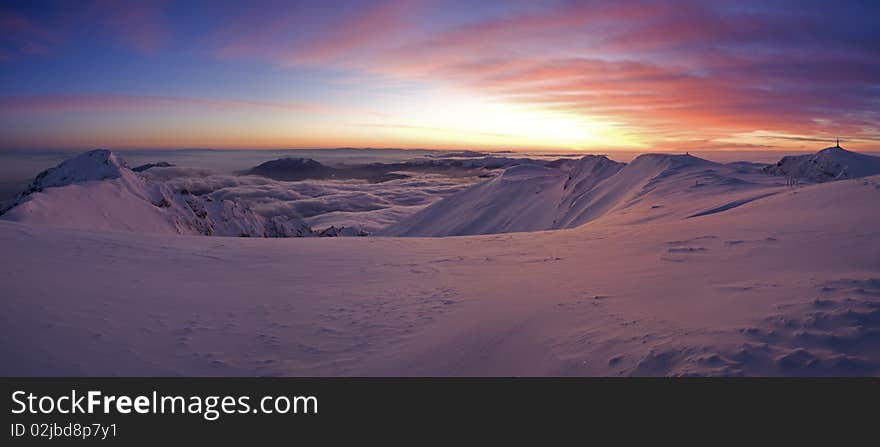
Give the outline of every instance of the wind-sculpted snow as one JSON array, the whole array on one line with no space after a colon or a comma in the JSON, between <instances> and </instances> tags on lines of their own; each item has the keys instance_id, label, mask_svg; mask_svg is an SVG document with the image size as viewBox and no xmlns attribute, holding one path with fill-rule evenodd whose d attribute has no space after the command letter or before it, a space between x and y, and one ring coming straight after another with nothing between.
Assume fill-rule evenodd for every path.
<instances>
[{"instance_id":1,"label":"wind-sculpted snow","mask_svg":"<svg viewBox=\"0 0 880 447\"><path fill-rule=\"evenodd\" d=\"M466 152L462 157L428 158L400 162L326 166L308 158L283 158L263 163L250 171L262 175L234 175L201 168L171 166L167 163L147 163L137 174L109 151L93 151L44 172L22 194L3 209L6 219L89 228L234 236L377 235L392 236L442 236L488 234L573 228L599 220L627 226L721 213L765 199L791 186L791 176L817 180L864 176L875 171L876 157L852 153L839 148L829 148L811 156L787 157L763 171L771 173L787 172L788 182L761 172L761 165L744 162L721 164L689 155L643 154L626 164L595 154L576 159L498 157ZM274 178L300 179L293 182Z\"/></svg>"},{"instance_id":2,"label":"wind-sculpted snow","mask_svg":"<svg viewBox=\"0 0 880 447\"><path fill-rule=\"evenodd\" d=\"M186 234L213 236L291 237L312 235L311 229L299 219L288 216L265 217L255 213L246 205L238 201L194 195L190 191L171 188L167 184L149 179L134 172L109 151L97 150L82 154L40 174L28 189L21 194L3 211L1 219L79 229Z\"/></svg>"},{"instance_id":3,"label":"wind-sculpted snow","mask_svg":"<svg viewBox=\"0 0 880 447\"><path fill-rule=\"evenodd\" d=\"M574 185L600 181L616 172L624 165L600 156L589 156L577 161L568 161L548 166L534 165L522 165L509 168L502 175L446 199L384 230L381 234L404 236L437 236L527 231L553 228L557 223L561 213L560 208L571 202L581 191Z\"/></svg>"},{"instance_id":4,"label":"wind-sculpted snow","mask_svg":"<svg viewBox=\"0 0 880 447\"><path fill-rule=\"evenodd\" d=\"M443 200L384 229L379 234L389 236L443 236L488 234L573 228L600 219L621 224L638 224L721 213L771 196L790 186L762 173L795 177L814 182L863 177L880 173L880 158L851 152L838 147L826 149L812 155L788 157L771 166L745 162L721 164L689 155L657 154L642 154L627 164L614 162L603 156L587 156L578 161L560 160L540 165L524 165L507 168L504 174Z\"/></svg>"},{"instance_id":5,"label":"wind-sculpted snow","mask_svg":"<svg viewBox=\"0 0 880 447\"><path fill-rule=\"evenodd\" d=\"M600 218L610 218L629 223L666 218L682 218L702 211L704 206L710 208L725 197L738 198L741 194L773 183L756 170L749 170L742 166L727 166L688 155L646 154L638 157L628 164L615 162L604 156L591 155L578 160L568 160L542 166L519 166L507 169L503 175L439 202L383 230L381 234L392 236L442 236L483 234L573 228Z\"/></svg>"},{"instance_id":6,"label":"wind-sculpted snow","mask_svg":"<svg viewBox=\"0 0 880 447\"><path fill-rule=\"evenodd\" d=\"M0 221L0 284L4 284L0 300L0 375L85 376L525 376L676 376L680 375L809 376L880 376L880 279L877 254L880 241L880 176L789 188L776 186L777 194L701 218L648 219L685 198L697 197L681 210L729 202L729 196L710 200L699 195L714 188L724 196L725 180L717 165L666 162L677 174L647 162L645 171L666 173L644 193L645 206L635 205L572 230L444 238L325 238L267 239L186 237L175 235L70 230L46 225ZM658 193L674 186L667 181L689 184L688 194L668 199ZM521 169L512 176L544 175L540 169Z\"/></svg>"},{"instance_id":7,"label":"wind-sculpted snow","mask_svg":"<svg viewBox=\"0 0 880 447\"><path fill-rule=\"evenodd\" d=\"M27 190L3 209L5 219L79 228L230 236L271 237L362 235L373 233L442 198L458 191L478 180L476 176L453 176L421 172L383 172L397 176L378 183L354 179L309 180L292 182L274 180L263 176L223 174L209 169L172 166L167 163L151 163L138 167L141 172L135 172L110 151L98 150L76 157L42 173ZM300 161L304 165L319 166L316 162Z\"/></svg>"}]
</instances>

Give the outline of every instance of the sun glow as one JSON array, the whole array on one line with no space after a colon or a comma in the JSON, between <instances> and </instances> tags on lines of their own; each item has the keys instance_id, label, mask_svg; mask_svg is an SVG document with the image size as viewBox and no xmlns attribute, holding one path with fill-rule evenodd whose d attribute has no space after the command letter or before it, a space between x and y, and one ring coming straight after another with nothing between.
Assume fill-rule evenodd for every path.
<instances>
[{"instance_id":1,"label":"sun glow","mask_svg":"<svg viewBox=\"0 0 880 447\"><path fill-rule=\"evenodd\" d=\"M524 148L573 149L604 147L644 147L643 143L617 124L583 115L541 109L520 104L512 104L491 99L447 93L432 95L426 102L394 104L392 116L378 119L367 126L386 128L390 137L397 136L407 141L439 141L446 145L458 146Z\"/></svg>"}]
</instances>

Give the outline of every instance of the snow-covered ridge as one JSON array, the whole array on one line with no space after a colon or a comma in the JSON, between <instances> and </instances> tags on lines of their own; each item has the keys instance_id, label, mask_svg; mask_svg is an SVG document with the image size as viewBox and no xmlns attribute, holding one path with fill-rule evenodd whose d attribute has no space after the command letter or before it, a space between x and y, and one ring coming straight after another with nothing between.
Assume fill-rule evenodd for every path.
<instances>
[{"instance_id":1,"label":"snow-covered ridge","mask_svg":"<svg viewBox=\"0 0 880 447\"><path fill-rule=\"evenodd\" d=\"M610 214L625 215L631 207L652 207L642 216L646 219L662 216L686 217L688 211L699 212L686 203L682 211L678 197L698 198L719 193L746 190L753 186L752 182L743 179L737 167L723 165L689 155L645 154L626 164L611 160L604 156L590 155L578 160L566 160L544 166L519 166L507 169L503 175L446 199L386 229L382 234L390 236L439 236L483 234L573 228Z\"/></svg>"},{"instance_id":2,"label":"snow-covered ridge","mask_svg":"<svg viewBox=\"0 0 880 447\"><path fill-rule=\"evenodd\" d=\"M765 172L773 175L791 177L801 181L806 181L819 183L828 181L857 178L880 174L880 157L856 153L843 149L839 145L821 150L815 154L796 156L786 156L777 163L764 168Z\"/></svg>"},{"instance_id":3,"label":"snow-covered ridge","mask_svg":"<svg viewBox=\"0 0 880 447\"><path fill-rule=\"evenodd\" d=\"M31 185L0 211L0 219L81 229L109 231L125 231L220 236L269 237L286 237L309 236L313 234L310 228L299 220L287 217L266 218L256 214L246 206L234 200L215 200L208 196L196 196L186 191L174 191L164 183L151 180L133 171L120 159L108 150L94 150L77 156L39 174Z\"/></svg>"},{"instance_id":4,"label":"snow-covered ridge","mask_svg":"<svg viewBox=\"0 0 880 447\"><path fill-rule=\"evenodd\" d=\"M125 162L120 159L108 150L93 150L63 162L38 174L25 190L18 194L15 199L5 204L0 210L0 215L30 199L32 194L42 192L47 188L61 187L73 184L120 178L130 172Z\"/></svg>"},{"instance_id":5,"label":"snow-covered ridge","mask_svg":"<svg viewBox=\"0 0 880 447\"><path fill-rule=\"evenodd\" d=\"M575 159L547 160L491 156L460 159L431 159L398 163L327 166L307 158L287 158L265 162L246 173L291 180L322 176L322 181L354 182L347 187L360 190L363 179L374 185L386 185L383 197L365 194L342 197L322 196L318 188L311 196L299 194L296 189L319 187L319 183L262 180L256 176L195 179L167 177L176 170L165 163L143 165L138 173L110 151L96 150L77 156L41 173L23 193L0 209L2 219L84 229L225 236L267 237L342 236L377 234L385 236L442 236L508 233L572 228L600 219L622 225L701 217L724 212L775 195L787 185L773 173L815 182L865 176L880 172L880 158L857 154L835 147L808 156L786 157L771 167L745 163L720 164L686 154L643 154L625 165L598 154ZM463 175L472 180L442 188L456 188L436 201L418 194L442 194L428 189L431 183L414 192L402 184L418 185L422 175L436 175L442 171L447 179ZM300 200L295 207L275 201L277 197ZM270 185L235 189L242 182ZM469 186L478 176L490 179ZM372 225L366 231L359 225L362 221ZM408 202L392 195L411 197ZM177 168L185 174L193 169Z\"/></svg>"},{"instance_id":6,"label":"snow-covered ridge","mask_svg":"<svg viewBox=\"0 0 880 447\"><path fill-rule=\"evenodd\" d=\"M588 156L578 160L572 160L546 165L525 164L508 168L503 174L491 180L476 185L462 192L441 201L389 227L379 234L393 236L436 236L482 234L548 229L560 227L560 221L569 219L574 202L597 183L619 171L625 165L613 161L603 156Z\"/></svg>"},{"instance_id":7,"label":"snow-covered ridge","mask_svg":"<svg viewBox=\"0 0 880 447\"><path fill-rule=\"evenodd\" d=\"M880 174L880 158L849 152L838 147L823 150L816 154L783 158L778 164L764 167L742 162L721 164L686 154L642 154L627 164L612 161L603 156L587 156L579 160L561 160L543 165L527 165L508 168L503 175L447 198L387 228L379 234L387 236L443 236L488 234L573 228L598 219L610 220L622 224L653 222L661 220L694 218L722 212L772 196L787 186L778 179L764 174L791 175L816 182Z\"/></svg>"},{"instance_id":8,"label":"snow-covered ridge","mask_svg":"<svg viewBox=\"0 0 880 447\"><path fill-rule=\"evenodd\" d=\"M877 268L877 247L880 240L880 176L791 188L777 187L778 194L720 213L629 227L602 219L573 230L450 238L301 238L269 241L244 238L217 239L168 235L73 230L0 221L0 280L3 302L0 376L525 376L736 375L877 376L880 372L880 280ZM713 188L707 173L700 180L681 200ZM658 192L683 172L665 177L651 194ZM644 217L660 209L621 209ZM757 170L758 177L780 181Z\"/></svg>"},{"instance_id":9,"label":"snow-covered ridge","mask_svg":"<svg viewBox=\"0 0 880 447\"><path fill-rule=\"evenodd\" d=\"M128 171L127 164L108 150L93 150L63 162L57 166L46 170L39 174L23 194L39 192L46 188L65 186L69 184L120 178Z\"/></svg>"},{"instance_id":10,"label":"snow-covered ridge","mask_svg":"<svg viewBox=\"0 0 880 447\"><path fill-rule=\"evenodd\" d=\"M544 225L573 229L453 238L302 238L272 241L238 238L181 237L177 234L281 234L287 222L264 218L232 199L159 180L164 167L137 174L107 152L88 153L40 176L0 221L0 282L4 290L0 375L227 375L231 376L330 375L403 376L424 375L573 375L799 375L880 375L880 277L877 273L877 247L880 240L880 176L792 187L753 164L721 164L684 155L645 155L626 165L601 156L518 165L427 208L414 230L469 232L514 231ZM323 232L328 236L355 232L336 225Z\"/></svg>"}]
</instances>

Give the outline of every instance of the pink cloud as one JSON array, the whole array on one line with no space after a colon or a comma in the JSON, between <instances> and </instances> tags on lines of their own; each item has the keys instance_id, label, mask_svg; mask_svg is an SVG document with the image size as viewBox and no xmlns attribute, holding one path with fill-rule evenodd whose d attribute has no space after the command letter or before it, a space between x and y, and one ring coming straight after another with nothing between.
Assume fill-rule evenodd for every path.
<instances>
[{"instance_id":1,"label":"pink cloud","mask_svg":"<svg viewBox=\"0 0 880 447\"><path fill-rule=\"evenodd\" d=\"M858 133L866 126L876 126L876 95L868 94L880 73L880 67L857 50L815 52L790 51L785 48L816 48L815 38L804 37L820 30L815 15L783 20L771 13L761 15L749 12L719 14L706 4L694 2L633 4L621 3L574 4L543 11L503 16L458 27L373 55L374 63L360 68L390 76L454 83L475 92L546 109L605 119L655 138L681 136L684 129L718 138L759 129L776 129L804 133L825 132L815 120L846 116L835 130L844 133ZM843 35L827 40L827 46L840 45L850 37Z\"/></svg>"},{"instance_id":2,"label":"pink cloud","mask_svg":"<svg viewBox=\"0 0 880 447\"><path fill-rule=\"evenodd\" d=\"M302 50L294 52L287 57L287 63L292 65L313 64L331 61L354 51L361 51L376 43L390 40L399 32L408 27L407 16L418 4L413 1L390 2L362 11L358 11L332 28L328 35L317 38L315 43Z\"/></svg>"},{"instance_id":3,"label":"pink cloud","mask_svg":"<svg viewBox=\"0 0 880 447\"><path fill-rule=\"evenodd\" d=\"M318 19L309 15L309 11L294 7L278 7L277 13L268 18L264 12L245 12L242 17L236 17L226 23L207 40L214 45L213 53L222 59L260 59L284 66L340 64L380 49L384 44L398 41L402 33L410 28L409 16L423 4L423 0L411 0L395 1L386 0L378 4L368 2L356 3L357 7L330 18Z\"/></svg>"}]
</instances>

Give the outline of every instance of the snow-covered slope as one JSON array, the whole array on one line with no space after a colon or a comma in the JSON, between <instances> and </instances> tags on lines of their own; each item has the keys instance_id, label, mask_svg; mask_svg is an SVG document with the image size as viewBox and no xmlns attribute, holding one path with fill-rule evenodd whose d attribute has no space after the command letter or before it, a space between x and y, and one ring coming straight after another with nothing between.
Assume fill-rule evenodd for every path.
<instances>
[{"instance_id":1,"label":"snow-covered slope","mask_svg":"<svg viewBox=\"0 0 880 447\"><path fill-rule=\"evenodd\" d=\"M47 224L60 227L105 231L126 231L221 236L286 237L311 235L311 230L303 223L294 219L279 217L268 219L258 215L238 202L230 200L215 200L208 196L196 196L184 191L174 191L163 183L149 180L128 168L124 162L108 150L95 150L84 153L38 175L32 184L0 212L0 219L35 224Z\"/></svg>"},{"instance_id":2,"label":"snow-covered slope","mask_svg":"<svg viewBox=\"0 0 880 447\"><path fill-rule=\"evenodd\" d=\"M764 171L770 174L780 176L790 176L796 178L800 181L821 182L862 177L880 174L880 157L872 156L848 151L838 146L823 149L815 154L785 157L775 164L765 167Z\"/></svg>"},{"instance_id":3,"label":"snow-covered slope","mask_svg":"<svg viewBox=\"0 0 880 447\"><path fill-rule=\"evenodd\" d=\"M573 228L600 218L612 218L624 223L667 218L683 218L728 201L745 200L756 195L758 189L779 187L756 171L749 171L738 165L723 165L688 155L644 154L627 164L615 162L603 156L588 156L581 159L543 166L520 166L509 168L500 176L445 199L387 228L380 234L388 236L442 236L483 234Z\"/></svg>"},{"instance_id":4,"label":"snow-covered slope","mask_svg":"<svg viewBox=\"0 0 880 447\"><path fill-rule=\"evenodd\" d=\"M47 225L0 221L0 359L0 375L260 375L501 375L880 375L880 176L780 189L774 195L699 217L649 220L657 209L635 206L611 214L628 226L604 217L572 230L447 238L305 238L272 240L70 230ZM720 169L716 164L692 168L667 159L679 172L655 181L650 202L681 201L660 195L669 179L694 183L688 172L708 183L690 190L694 210L728 200L693 194L727 178L699 172ZM649 163L642 167L652 173L658 168Z\"/></svg>"},{"instance_id":5,"label":"snow-covered slope","mask_svg":"<svg viewBox=\"0 0 880 447\"><path fill-rule=\"evenodd\" d=\"M502 175L443 200L385 230L380 234L400 236L435 236L481 234L549 229L557 227L558 220L565 217L569 205L597 183L620 170L623 164L614 162L603 156L587 156L580 160L561 163L550 166L522 165L506 169Z\"/></svg>"},{"instance_id":6,"label":"snow-covered slope","mask_svg":"<svg viewBox=\"0 0 880 447\"><path fill-rule=\"evenodd\" d=\"M126 164L114 154L107 150L93 150L63 162L57 166L44 171L37 176L25 193L42 191L46 188L66 186L70 184L119 178L125 176L129 170Z\"/></svg>"}]
</instances>

